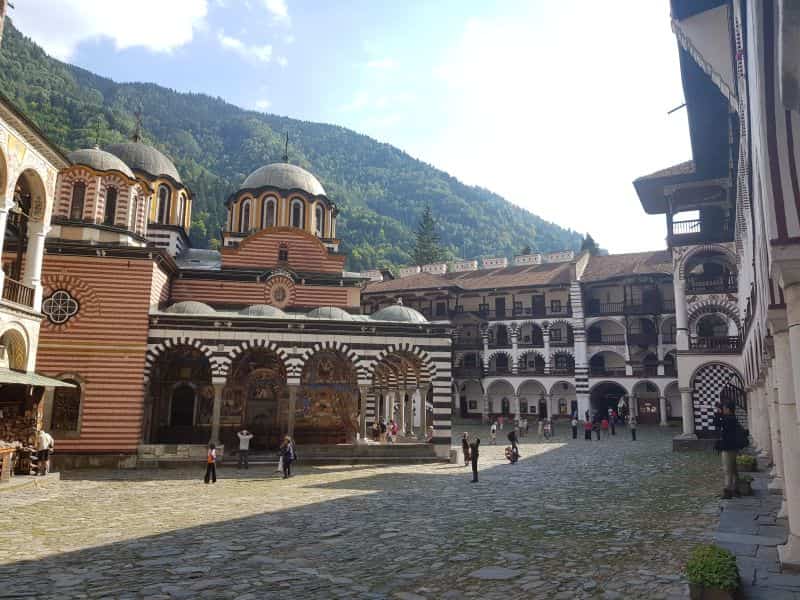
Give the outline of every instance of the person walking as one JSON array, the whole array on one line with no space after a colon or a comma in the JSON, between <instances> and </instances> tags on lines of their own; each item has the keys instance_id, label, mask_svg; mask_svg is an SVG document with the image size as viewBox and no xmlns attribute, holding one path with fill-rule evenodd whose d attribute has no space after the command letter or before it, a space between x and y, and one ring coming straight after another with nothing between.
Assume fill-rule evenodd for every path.
<instances>
[{"instance_id":1,"label":"person walking","mask_svg":"<svg viewBox=\"0 0 800 600\"><path fill-rule=\"evenodd\" d=\"M587 419L584 423L584 434L585 438L583 438L587 441L591 441L592 437L592 423L591 421Z\"/></svg>"},{"instance_id":2,"label":"person walking","mask_svg":"<svg viewBox=\"0 0 800 600\"><path fill-rule=\"evenodd\" d=\"M467 432L464 432L462 439L462 448L464 463L465 468L469 464L470 458L469 438Z\"/></svg>"},{"instance_id":3,"label":"person walking","mask_svg":"<svg viewBox=\"0 0 800 600\"><path fill-rule=\"evenodd\" d=\"M380 426L377 420L375 420L374 422L373 420L372 431L372 438L374 442L379 442L380 438Z\"/></svg>"},{"instance_id":4,"label":"person walking","mask_svg":"<svg viewBox=\"0 0 800 600\"><path fill-rule=\"evenodd\" d=\"M295 458L294 447L290 437L286 436L282 444L281 444L279 452L282 464L283 478L285 479L291 477L291 464Z\"/></svg>"},{"instance_id":5,"label":"person walking","mask_svg":"<svg viewBox=\"0 0 800 600\"><path fill-rule=\"evenodd\" d=\"M490 440L492 445L496 445L496 440L497 430L498 426L497 421L493 421L490 428Z\"/></svg>"},{"instance_id":6,"label":"person walking","mask_svg":"<svg viewBox=\"0 0 800 600\"><path fill-rule=\"evenodd\" d=\"M386 418L382 418L380 424L380 442L386 442L387 434L387 425L385 419Z\"/></svg>"},{"instance_id":7,"label":"person walking","mask_svg":"<svg viewBox=\"0 0 800 600\"><path fill-rule=\"evenodd\" d=\"M615 431L617 415L616 417L616 411L612 410L612 414L610 416L609 420L610 432L612 436L616 435Z\"/></svg>"},{"instance_id":8,"label":"person walking","mask_svg":"<svg viewBox=\"0 0 800 600\"><path fill-rule=\"evenodd\" d=\"M607 418L603 418L601 422L601 428L603 433L603 437L606 439L610 439L609 430L609 421Z\"/></svg>"},{"instance_id":9,"label":"person walking","mask_svg":"<svg viewBox=\"0 0 800 600\"><path fill-rule=\"evenodd\" d=\"M479 450L480 440L481 439L477 438L469 444L470 456L473 477L472 482L474 483L478 482L478 464Z\"/></svg>"},{"instance_id":10,"label":"person walking","mask_svg":"<svg viewBox=\"0 0 800 600\"><path fill-rule=\"evenodd\" d=\"M628 424L631 434L632 441L636 441L636 437L637 421L636 417L631 412L628 419Z\"/></svg>"},{"instance_id":11,"label":"person walking","mask_svg":"<svg viewBox=\"0 0 800 600\"><path fill-rule=\"evenodd\" d=\"M215 443L211 443L208 445L207 458L207 465L204 480L205 485L210 483L208 482L216 483L216 463L217 455Z\"/></svg>"},{"instance_id":12,"label":"person walking","mask_svg":"<svg viewBox=\"0 0 800 600\"><path fill-rule=\"evenodd\" d=\"M516 430L512 429L508 434L507 437L512 446L512 450L518 454L518 438Z\"/></svg>"},{"instance_id":13,"label":"person walking","mask_svg":"<svg viewBox=\"0 0 800 600\"><path fill-rule=\"evenodd\" d=\"M576 415L573 415L571 420L572 434L572 439L577 439L578 429L578 421L576 417Z\"/></svg>"},{"instance_id":14,"label":"person walking","mask_svg":"<svg viewBox=\"0 0 800 600\"><path fill-rule=\"evenodd\" d=\"M236 434L239 439L239 449L237 469L241 469L243 465L245 469L249 469L249 446L250 442L253 437L252 433L245 429L244 429Z\"/></svg>"},{"instance_id":15,"label":"person walking","mask_svg":"<svg viewBox=\"0 0 800 600\"><path fill-rule=\"evenodd\" d=\"M52 436L44 430L40 430L36 438L36 458L37 474L40 476L46 476L50 469L50 456L54 448L54 440Z\"/></svg>"},{"instance_id":16,"label":"person walking","mask_svg":"<svg viewBox=\"0 0 800 600\"><path fill-rule=\"evenodd\" d=\"M724 479L723 498L728 499L739 494L737 487L738 479L736 460L739 451L747 445L747 435L736 418L734 412L735 408L728 403L722 405L722 414L715 419L715 428L720 431L720 438L714 447L720 452Z\"/></svg>"},{"instance_id":17,"label":"person walking","mask_svg":"<svg viewBox=\"0 0 800 600\"><path fill-rule=\"evenodd\" d=\"M600 441L600 427L601 427L599 415L595 415L593 419L592 426L592 428L596 435L597 439L597 441Z\"/></svg>"},{"instance_id":18,"label":"person walking","mask_svg":"<svg viewBox=\"0 0 800 600\"><path fill-rule=\"evenodd\" d=\"M503 431L504 423L504 417L505 416L501 415L498 417L499 429L501 431Z\"/></svg>"}]
</instances>

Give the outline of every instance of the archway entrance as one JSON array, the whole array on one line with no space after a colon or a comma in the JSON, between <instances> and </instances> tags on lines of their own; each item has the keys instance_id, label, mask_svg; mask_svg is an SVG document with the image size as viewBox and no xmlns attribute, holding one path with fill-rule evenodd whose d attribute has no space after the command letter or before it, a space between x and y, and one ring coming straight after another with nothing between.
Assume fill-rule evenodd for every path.
<instances>
[{"instance_id":1,"label":"archway entrance","mask_svg":"<svg viewBox=\"0 0 800 600\"><path fill-rule=\"evenodd\" d=\"M601 416L607 416L609 409L619 410L619 402L621 398L627 394L626 390L619 384L612 382L603 382L595 385L590 392L590 403L592 414L597 414Z\"/></svg>"},{"instance_id":2,"label":"archway entrance","mask_svg":"<svg viewBox=\"0 0 800 600\"><path fill-rule=\"evenodd\" d=\"M331 444L353 442L359 427L359 393L355 369L347 357L337 352L327 351L315 354L308 361L304 367L301 378L301 387L295 411L294 437L298 443Z\"/></svg>"},{"instance_id":3,"label":"archway entrance","mask_svg":"<svg viewBox=\"0 0 800 600\"><path fill-rule=\"evenodd\" d=\"M195 399L195 392L193 388L185 383L176 387L172 392L170 414L170 425L173 427L192 427L194 421Z\"/></svg>"},{"instance_id":4,"label":"archway entrance","mask_svg":"<svg viewBox=\"0 0 800 600\"><path fill-rule=\"evenodd\" d=\"M639 423L646 424L658 424L660 421L659 390L656 384L648 381L643 381L636 384L633 389L633 398L637 405L637 419Z\"/></svg>"}]
</instances>

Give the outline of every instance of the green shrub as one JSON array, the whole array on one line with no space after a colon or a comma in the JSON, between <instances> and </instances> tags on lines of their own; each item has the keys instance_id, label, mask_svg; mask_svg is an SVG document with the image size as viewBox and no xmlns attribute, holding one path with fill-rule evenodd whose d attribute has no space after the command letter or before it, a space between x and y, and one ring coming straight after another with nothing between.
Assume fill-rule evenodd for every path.
<instances>
[{"instance_id":1,"label":"green shrub","mask_svg":"<svg viewBox=\"0 0 800 600\"><path fill-rule=\"evenodd\" d=\"M739 587L739 575L735 557L731 552L714 545L701 545L695 548L685 568L686 575L690 583L700 585L709 588L718 588L724 590L733 590Z\"/></svg>"},{"instance_id":2,"label":"green shrub","mask_svg":"<svg viewBox=\"0 0 800 600\"><path fill-rule=\"evenodd\" d=\"M753 477L749 475L743 475L738 477L739 481L750 483L752 483L753 479Z\"/></svg>"},{"instance_id":3,"label":"green shrub","mask_svg":"<svg viewBox=\"0 0 800 600\"><path fill-rule=\"evenodd\" d=\"M750 469L755 470L757 463L755 457L747 454L739 454L736 459L737 465L746 468Z\"/></svg>"}]
</instances>

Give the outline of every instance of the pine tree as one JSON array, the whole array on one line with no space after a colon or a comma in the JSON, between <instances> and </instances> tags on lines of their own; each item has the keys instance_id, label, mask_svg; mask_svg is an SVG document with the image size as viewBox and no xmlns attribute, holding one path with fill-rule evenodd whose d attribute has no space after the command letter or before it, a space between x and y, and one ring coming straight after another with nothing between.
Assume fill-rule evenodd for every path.
<instances>
[{"instance_id":1,"label":"pine tree","mask_svg":"<svg viewBox=\"0 0 800 600\"><path fill-rule=\"evenodd\" d=\"M583 252L587 251L591 254L594 255L598 254L600 248L591 235L587 233L582 242L580 251Z\"/></svg>"},{"instance_id":2,"label":"pine tree","mask_svg":"<svg viewBox=\"0 0 800 600\"><path fill-rule=\"evenodd\" d=\"M436 231L436 223L432 216L430 205L427 205L420 219L416 233L416 244L413 254L415 264L420 265L434 263L441 260L443 253L440 246L439 237Z\"/></svg>"}]
</instances>

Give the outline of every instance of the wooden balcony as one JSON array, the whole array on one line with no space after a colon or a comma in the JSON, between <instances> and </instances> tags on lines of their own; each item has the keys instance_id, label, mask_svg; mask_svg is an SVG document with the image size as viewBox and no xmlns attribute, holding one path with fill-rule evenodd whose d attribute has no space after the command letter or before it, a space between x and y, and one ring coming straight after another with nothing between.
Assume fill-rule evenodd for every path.
<instances>
[{"instance_id":1,"label":"wooden balcony","mask_svg":"<svg viewBox=\"0 0 800 600\"><path fill-rule=\"evenodd\" d=\"M722 354L737 353L741 350L742 340L737 336L706 337L696 336L692 336L689 341L689 349L695 352L711 354Z\"/></svg>"},{"instance_id":2,"label":"wooden balcony","mask_svg":"<svg viewBox=\"0 0 800 600\"><path fill-rule=\"evenodd\" d=\"M686 281L686 292L696 294L721 293L735 293L737 290L737 278L733 273L728 275L715 278L697 277L689 276Z\"/></svg>"},{"instance_id":3,"label":"wooden balcony","mask_svg":"<svg viewBox=\"0 0 800 600\"><path fill-rule=\"evenodd\" d=\"M6 301L14 303L29 308L33 308L34 298L34 289L10 278L6 277L4 281L2 297Z\"/></svg>"},{"instance_id":4,"label":"wooden balcony","mask_svg":"<svg viewBox=\"0 0 800 600\"><path fill-rule=\"evenodd\" d=\"M625 334L606 334L594 335L590 334L586 342L590 345L600 345L625 346Z\"/></svg>"}]
</instances>

